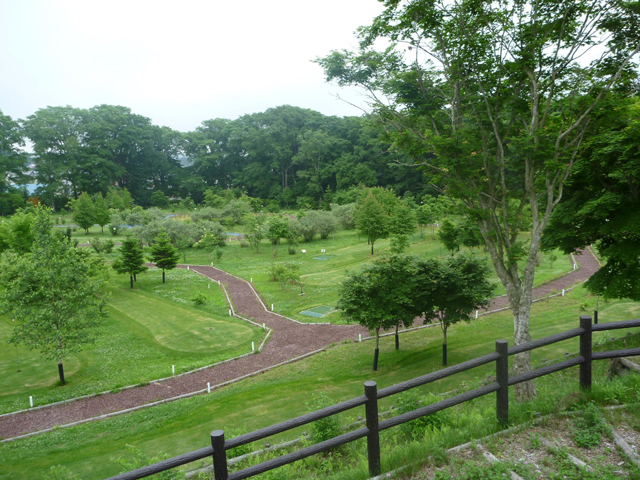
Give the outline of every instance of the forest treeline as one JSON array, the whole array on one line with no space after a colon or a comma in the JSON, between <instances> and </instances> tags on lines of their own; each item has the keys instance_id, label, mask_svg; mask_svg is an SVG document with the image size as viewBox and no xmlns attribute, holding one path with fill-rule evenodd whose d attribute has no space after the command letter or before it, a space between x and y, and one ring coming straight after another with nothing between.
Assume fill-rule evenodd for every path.
<instances>
[{"instance_id":1,"label":"forest treeline","mask_svg":"<svg viewBox=\"0 0 640 480\"><path fill-rule=\"evenodd\" d=\"M242 194L261 199L272 206L314 208L353 201L354 195L347 193L356 186L380 186L392 189L398 196L408 192L419 198L427 192L427 184L421 174L407 164L412 164L382 139L380 131L359 117L331 117L312 110L291 106L282 106L230 120L218 118L204 121L193 131L185 133L154 125L150 119L121 106L102 105L87 109L64 107L46 107L21 121L0 114L0 162L6 173L0 182L0 215L11 214L25 199L24 184L35 183L39 186L34 193L42 202L58 210L82 193L107 195L110 187L117 186L128 189L136 205L150 206L154 194L176 199L190 198L199 205L204 199L207 191L235 190L238 197ZM33 153L25 154L24 145L30 143Z\"/></svg>"}]
</instances>

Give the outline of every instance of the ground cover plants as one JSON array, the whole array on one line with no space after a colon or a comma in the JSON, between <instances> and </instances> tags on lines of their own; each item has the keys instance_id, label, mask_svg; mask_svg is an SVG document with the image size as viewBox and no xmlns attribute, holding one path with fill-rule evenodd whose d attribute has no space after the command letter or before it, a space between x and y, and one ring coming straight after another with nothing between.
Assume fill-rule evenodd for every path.
<instances>
[{"instance_id":1,"label":"ground cover plants","mask_svg":"<svg viewBox=\"0 0 640 480\"><path fill-rule=\"evenodd\" d=\"M0 469L6 478L45 477L51 467L60 464L81 478L104 478L122 470L111 458L131 458L126 444L132 445L151 458L160 452L172 456L206 446L209 442L209 431L220 427L233 435L263 427L307 412L312 392L323 393L333 402L361 395L364 380L376 380L380 388L439 369L441 334L435 327L403 335L400 351L395 350L392 336L382 339L383 359L377 372L372 372L370 362L373 345L369 342L339 345L323 353L211 393L80 426L62 429L0 446ZM430 436L415 442L408 442L401 432L386 431L384 439L383 470L390 470L419 458L445 458L444 449L495 430L495 399L490 395L445 414L449 426L437 437ZM512 328L510 314L504 312L479 318L477 322L453 326L449 335L451 365L493 351L495 338L509 338ZM511 420L516 423L536 418L535 412L545 414L568 408L578 397L578 372L574 369L539 380L540 398L532 403L512 403ZM578 316L585 313L580 306L585 300L585 292L579 288L565 296L533 305L532 336L538 338L578 326ZM607 362L595 362L595 386L591 398L598 403L625 402L636 395L639 387L630 375L612 384L606 381ZM493 374L493 365L488 365L435 383L419 390L421 396L442 394L460 388L471 388ZM601 322L636 318L640 312L639 304L625 300L599 304ZM577 342L571 340L533 351L533 364L564 357L566 352L577 352ZM341 473L339 478L358 479L367 478L365 466L349 466L351 473ZM335 456L310 458L308 467L325 462L324 468L338 469L340 462L331 463ZM599 347L609 349L631 347L638 344L638 337L624 337L615 344ZM264 441L274 444L301 435L309 426ZM338 417L343 425L355 422L363 412L355 409ZM363 447L357 442L351 455L349 448L339 455L351 459L362 458ZM399 405L397 398L392 397L381 402L380 411ZM618 332L603 332L596 335L597 343L606 340ZM288 478L286 470L277 470L275 478ZM297 467L291 467L290 475L301 474ZM614 400L611 396L612 391L621 392Z\"/></svg>"},{"instance_id":2,"label":"ground cover plants","mask_svg":"<svg viewBox=\"0 0 640 480\"><path fill-rule=\"evenodd\" d=\"M96 344L65 362L67 384L63 389L58 385L55 362L45 362L36 351L29 351L21 347L0 348L0 413L29 408L29 395L34 397L36 406L88 394L117 389L125 386L170 376L174 364L176 374L250 352L252 341L258 344L266 334L263 330L240 319L229 317L227 300L219 285L195 273L184 270L167 271L167 283L163 284L160 270L152 269L138 277L134 290L129 289L129 276L112 274L108 289L111 296L108 318L100 328ZM12 327L10 318L0 317L0 332L4 337ZM198 306L192 299L197 295L204 296L204 302Z\"/></svg>"}]
</instances>

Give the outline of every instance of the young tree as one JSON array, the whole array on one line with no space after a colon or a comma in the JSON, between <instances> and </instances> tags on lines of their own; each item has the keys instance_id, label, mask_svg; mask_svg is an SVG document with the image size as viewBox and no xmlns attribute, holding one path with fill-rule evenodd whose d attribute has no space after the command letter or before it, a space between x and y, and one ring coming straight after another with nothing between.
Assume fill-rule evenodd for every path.
<instances>
[{"instance_id":1,"label":"young tree","mask_svg":"<svg viewBox=\"0 0 640 480\"><path fill-rule=\"evenodd\" d=\"M340 85L361 85L372 94L377 119L397 148L416 158L437 185L446 185L447 194L459 200L461 207L478 225L498 276L505 287L514 319L515 345L530 341L529 320L536 260L543 231L562 196L565 183L586 134L594 108L618 83L634 78L635 58L640 50L640 14L635 3L616 0L542 0L530 3L524 0L489 1L463 0L454 2L408 1L386 2L384 12L376 18L371 26L360 29L361 49L358 53L336 52L318 61L325 69L328 80L337 79ZM519 236L520 216L526 207L532 210L531 240L524 248ZM515 356L514 371L519 374L530 370L530 351ZM516 396L521 399L536 395L533 381L516 385ZM404 51L392 45L382 52L373 49L380 37L407 47ZM519 269L514 252L525 250L525 271Z\"/></svg>"},{"instance_id":2,"label":"young tree","mask_svg":"<svg viewBox=\"0 0 640 480\"><path fill-rule=\"evenodd\" d=\"M53 233L49 210L42 209L37 212L34 226L34 242L30 252L22 254L12 251L4 252L0 261L0 310L16 321L16 326L9 340L11 343L20 344L31 350L38 350L45 358L58 361L58 369L61 385L65 384L63 362L66 357L82 350L85 345L93 342L95 337L94 327L107 317L106 298L103 288L106 271L103 261L81 249L74 249L63 236Z\"/></svg>"},{"instance_id":3,"label":"young tree","mask_svg":"<svg viewBox=\"0 0 640 480\"><path fill-rule=\"evenodd\" d=\"M414 302L413 293L413 278L416 272L415 258L404 255L394 255L387 258L383 258L366 265L357 272L349 274L347 278L340 287L337 307L349 321L356 322L376 332L376 347L374 355L373 370L377 370L379 351L379 339L380 329L396 328L396 349L399 348L398 328L401 324L405 326L410 326L419 312Z\"/></svg>"},{"instance_id":4,"label":"young tree","mask_svg":"<svg viewBox=\"0 0 640 480\"><path fill-rule=\"evenodd\" d=\"M489 299L493 291L493 286L488 279L488 270L482 259L469 255L459 255L455 257L443 260L431 259L418 263L415 279L415 301L416 307L424 316L426 324L435 320L439 322L444 335L443 348L443 365L447 365L447 331L450 326L461 321L469 322L474 311L488 305Z\"/></svg>"},{"instance_id":5,"label":"young tree","mask_svg":"<svg viewBox=\"0 0 640 480\"><path fill-rule=\"evenodd\" d=\"M357 204L354 216L357 230L366 235L371 246L371 254L374 255L374 246L376 239L387 237L389 226L389 216L382 204L381 204L370 190L363 196Z\"/></svg>"},{"instance_id":6,"label":"young tree","mask_svg":"<svg viewBox=\"0 0 640 480\"><path fill-rule=\"evenodd\" d=\"M249 214L245 216L246 222L246 237L251 245L256 249L256 253L259 253L259 247L262 240L266 238L266 227L264 223L265 217L261 215Z\"/></svg>"},{"instance_id":7,"label":"young tree","mask_svg":"<svg viewBox=\"0 0 640 480\"><path fill-rule=\"evenodd\" d=\"M136 238L131 237L124 240L120 249L118 258L113 262L112 266L119 274L129 274L131 288L133 288L134 276L147 270L142 249L139 244Z\"/></svg>"},{"instance_id":8,"label":"young tree","mask_svg":"<svg viewBox=\"0 0 640 480\"><path fill-rule=\"evenodd\" d=\"M450 219L446 218L442 222L441 226L438 232L438 237L447 250L451 251L451 255L453 256L455 250L459 250L460 243L460 239L459 230L456 226Z\"/></svg>"},{"instance_id":9,"label":"young tree","mask_svg":"<svg viewBox=\"0 0 640 480\"><path fill-rule=\"evenodd\" d=\"M94 225L95 218L94 213L94 206L90 196L85 191L72 203L73 213L73 219L79 226L85 230L85 234L89 234L89 228Z\"/></svg>"},{"instance_id":10,"label":"young tree","mask_svg":"<svg viewBox=\"0 0 640 480\"><path fill-rule=\"evenodd\" d=\"M93 210L94 216L94 222L98 224L101 228L103 234L104 232L104 226L110 223L111 219L111 214L104 198L99 191L94 198Z\"/></svg>"},{"instance_id":11,"label":"young tree","mask_svg":"<svg viewBox=\"0 0 640 480\"><path fill-rule=\"evenodd\" d=\"M391 243L393 248L392 252L396 254L402 254L409 245L409 236L414 234L416 231L416 215L413 209L408 204L403 201L398 203L390 219L389 231L392 236Z\"/></svg>"},{"instance_id":12,"label":"young tree","mask_svg":"<svg viewBox=\"0 0 640 480\"><path fill-rule=\"evenodd\" d=\"M150 258L151 262L155 263L157 268L162 268L162 273L163 283L165 283L165 270L169 270L173 269L177 266L180 256L176 248L171 243L166 230L162 229L155 239L153 244L150 248Z\"/></svg>"}]
</instances>

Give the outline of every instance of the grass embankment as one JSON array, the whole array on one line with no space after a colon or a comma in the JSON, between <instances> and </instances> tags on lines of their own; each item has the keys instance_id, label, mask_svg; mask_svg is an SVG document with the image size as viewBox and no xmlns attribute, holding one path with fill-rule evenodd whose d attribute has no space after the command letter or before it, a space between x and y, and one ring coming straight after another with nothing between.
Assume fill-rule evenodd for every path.
<instances>
[{"instance_id":1,"label":"grass embankment","mask_svg":"<svg viewBox=\"0 0 640 480\"><path fill-rule=\"evenodd\" d=\"M29 395L40 405L91 393L106 391L171 375L173 364L179 373L249 352L252 341L258 344L264 336L263 330L239 319L229 317L228 306L224 294L218 285L195 273L182 270L167 272L167 283L162 284L161 271L153 270L139 276L134 289L129 289L129 277L112 274L108 289L111 296L109 307L110 316L100 328L96 343L87 347L81 354L64 359L66 386L59 386L56 361L45 361L37 352L11 346L0 350L0 413L29 408ZM4 339L10 337L12 320L0 316L0 334ZM190 300L196 293L202 293L207 298L205 305L197 306Z\"/></svg>"},{"instance_id":2,"label":"grass embankment","mask_svg":"<svg viewBox=\"0 0 640 480\"><path fill-rule=\"evenodd\" d=\"M211 393L163 405L102 421L59 430L0 446L0 479L36 478L59 463L83 479L104 478L122 471L111 459L130 456L126 444L133 445L151 458L162 452L172 456L206 446L212 429L224 428L229 436L267 426L307 412L313 393L323 392L333 401L339 401L363 394L363 381L375 379L382 388L441 368L441 333L438 327L407 333L401 337L401 349L395 352L392 336L382 340L379 372L371 371L373 342L340 345L315 356ZM392 445L404 445L394 428L384 435L383 469L388 470L424 452L425 448L442 448L469 440L473 435L480 436L495 428L495 398L491 396L462 406L447 414L448 424L441 437L390 451ZM451 327L449 335L450 365L493 351L495 338L512 338L512 319L508 313L503 312ZM531 317L531 331L534 339L576 327L579 315L586 313L579 306L587 302L589 311L595 302L580 287L564 297L534 304ZM533 412L553 412L562 406L565 397L578 390L577 369L563 374L555 374L537 382L541 397L536 402L523 404L512 403L511 417L515 422L530 418ZM474 385L494 372L494 365L485 366L442 380L423 388L421 392L441 393ZM638 318L640 303L616 301L599 305L601 322ZM534 364L545 359L563 358L566 351L575 352L578 348L577 339L537 349L532 354ZM608 395L615 395L604 379L607 362L598 362L595 375L596 389L608 390ZM345 424L364 414L362 407L342 414L339 419ZM339 463L335 458L315 457L302 465L326 462L334 470ZM301 428L268 440L272 443L297 436L308 427ZM357 458L363 454L361 441L343 455ZM349 478L366 478L366 468L357 467ZM399 399L392 397L381 402L381 412ZM621 332L595 334L598 341ZM273 478L287 478L287 473L280 469ZM626 393L637 394L632 387L627 387ZM301 475L290 469L291 475ZM638 336L629 341L638 342Z\"/></svg>"}]
</instances>

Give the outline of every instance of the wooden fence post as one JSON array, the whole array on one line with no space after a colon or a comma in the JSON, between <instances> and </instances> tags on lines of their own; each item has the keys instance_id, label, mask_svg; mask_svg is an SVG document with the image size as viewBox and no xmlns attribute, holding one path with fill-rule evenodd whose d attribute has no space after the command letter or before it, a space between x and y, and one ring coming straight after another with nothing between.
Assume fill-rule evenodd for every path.
<instances>
[{"instance_id":1,"label":"wooden fence post","mask_svg":"<svg viewBox=\"0 0 640 480\"><path fill-rule=\"evenodd\" d=\"M500 339L495 341L496 351L500 356L496 361L496 381L500 387L496 392L496 414L499 423L504 427L508 424L509 408L509 388L508 384L509 376L509 365L508 344L507 340Z\"/></svg>"},{"instance_id":2,"label":"wooden fence post","mask_svg":"<svg viewBox=\"0 0 640 480\"><path fill-rule=\"evenodd\" d=\"M211 432L211 442L213 449L213 456L214 476L215 480L227 480L228 478L227 460L225 448L224 431L222 430L215 430Z\"/></svg>"},{"instance_id":3,"label":"wooden fence post","mask_svg":"<svg viewBox=\"0 0 640 480\"><path fill-rule=\"evenodd\" d=\"M585 331L580 336L580 354L584 361L580 365L580 386L584 389L591 389L592 383L592 320L591 316L585 315L580 317L580 327Z\"/></svg>"},{"instance_id":4,"label":"wooden fence post","mask_svg":"<svg viewBox=\"0 0 640 480\"><path fill-rule=\"evenodd\" d=\"M379 433L378 426L377 384L373 381L366 381L364 384L367 401L365 405L366 421L366 425L369 431L367 438L369 472L371 476L376 476L380 474L381 470Z\"/></svg>"}]
</instances>

